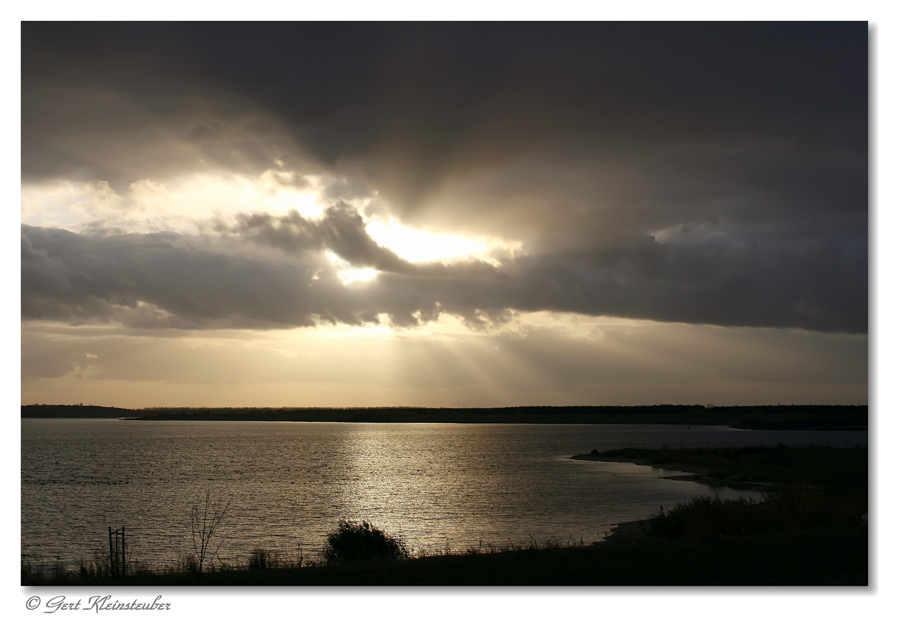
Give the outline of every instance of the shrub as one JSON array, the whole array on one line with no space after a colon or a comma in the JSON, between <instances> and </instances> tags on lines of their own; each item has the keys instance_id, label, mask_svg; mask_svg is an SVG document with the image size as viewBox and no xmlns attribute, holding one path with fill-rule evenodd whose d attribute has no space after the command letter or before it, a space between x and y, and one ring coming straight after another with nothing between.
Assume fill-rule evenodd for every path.
<instances>
[{"instance_id":1,"label":"shrub","mask_svg":"<svg viewBox=\"0 0 900 618\"><path fill-rule=\"evenodd\" d=\"M387 534L366 521L359 522L340 520L338 530L328 534L326 546L323 553L327 564L344 564L375 560L404 559L409 558L410 553L405 543L401 540Z\"/></svg>"}]
</instances>

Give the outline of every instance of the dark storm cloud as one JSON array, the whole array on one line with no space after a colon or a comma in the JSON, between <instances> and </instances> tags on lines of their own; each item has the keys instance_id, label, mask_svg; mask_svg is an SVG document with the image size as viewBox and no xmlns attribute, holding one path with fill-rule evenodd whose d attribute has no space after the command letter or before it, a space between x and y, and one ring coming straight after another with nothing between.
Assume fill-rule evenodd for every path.
<instances>
[{"instance_id":1,"label":"dark storm cloud","mask_svg":"<svg viewBox=\"0 0 900 618\"><path fill-rule=\"evenodd\" d=\"M575 138L589 138L587 150L629 157L685 137L693 141L768 135L865 153L867 138L867 30L864 21L853 24L632 23L406 24L228 23L203 24L29 23L23 24L23 153L26 174L79 165L79 153L62 147L73 132L101 130L91 147L166 126L214 151L210 138L244 128L267 134L280 122L302 146L326 162L361 159L373 171L390 174L383 166L401 162L412 169L394 172L410 199L457 166L469 166ZM217 114L247 123L239 127L203 117ZM243 143L244 157L264 156Z\"/></svg>"},{"instance_id":2,"label":"dark storm cloud","mask_svg":"<svg viewBox=\"0 0 900 618\"><path fill-rule=\"evenodd\" d=\"M115 253L111 238L79 236L65 240L58 232L33 229L26 234L86 244L125 269L115 279L103 273L99 261L72 267L52 251L23 258L23 316L94 315L140 298L179 317L260 320L262 324L305 324L319 316L352 323L385 312L408 324L444 309L476 321L508 309L555 309L671 321L782 326L863 332L867 330L868 138L868 34L865 22L849 23L573 23L394 24L238 23L195 24L27 23L22 26L22 169L25 180L70 175L123 187L140 178L158 178L215 165L260 174L279 159L328 170L338 179L324 194L334 202L376 190L401 220L523 240L528 254L493 271L477 264L459 268L412 266L373 242L350 210L332 210L323 224L250 214L216 241L235 239L280 249L285 259L266 261L224 248L221 260L172 245L169 254L158 247L141 272L135 260ZM139 291L158 284L130 277L162 270L167 254L173 266L190 257L194 275L210 269L205 284L217 301L192 307L189 287ZM378 267L385 274L363 289L341 287L321 261L324 246L354 265ZM214 287L246 279L282 299L269 306Z\"/></svg>"},{"instance_id":3,"label":"dark storm cloud","mask_svg":"<svg viewBox=\"0 0 900 618\"><path fill-rule=\"evenodd\" d=\"M174 234L88 236L57 229L24 227L22 237L22 318L50 319L74 323L116 320L135 326L211 326L221 322L225 327L295 325L313 325L306 288L311 284L315 265L289 264L250 259L194 246Z\"/></svg>"}]
</instances>

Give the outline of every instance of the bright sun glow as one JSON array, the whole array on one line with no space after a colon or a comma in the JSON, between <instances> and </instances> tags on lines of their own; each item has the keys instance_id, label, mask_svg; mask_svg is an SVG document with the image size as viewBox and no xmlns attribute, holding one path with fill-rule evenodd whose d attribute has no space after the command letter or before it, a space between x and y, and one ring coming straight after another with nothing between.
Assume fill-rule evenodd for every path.
<instances>
[{"instance_id":1,"label":"bright sun glow","mask_svg":"<svg viewBox=\"0 0 900 618\"><path fill-rule=\"evenodd\" d=\"M381 245L391 250L400 257L410 262L423 262L456 259L465 257L484 256L489 250L488 243L483 239L466 238L461 236L448 234L434 234L429 232L407 228L392 220L386 223L382 221L373 220L368 222L366 229L369 235Z\"/></svg>"},{"instance_id":2,"label":"bright sun glow","mask_svg":"<svg viewBox=\"0 0 900 618\"><path fill-rule=\"evenodd\" d=\"M379 272L373 268L364 268L362 269L346 269L338 271L338 276L345 285L361 281L367 281L373 279Z\"/></svg>"}]
</instances>

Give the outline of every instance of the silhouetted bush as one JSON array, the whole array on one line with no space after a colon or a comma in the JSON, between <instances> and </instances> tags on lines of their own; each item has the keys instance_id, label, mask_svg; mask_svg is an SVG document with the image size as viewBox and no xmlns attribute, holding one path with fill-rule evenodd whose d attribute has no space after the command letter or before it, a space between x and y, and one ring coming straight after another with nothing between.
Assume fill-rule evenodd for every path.
<instances>
[{"instance_id":1,"label":"silhouetted bush","mask_svg":"<svg viewBox=\"0 0 900 618\"><path fill-rule=\"evenodd\" d=\"M409 559L410 553L404 542L387 534L366 521L358 522L340 520L338 530L327 535L327 543L323 553L325 560L328 564L342 564L383 559Z\"/></svg>"}]
</instances>

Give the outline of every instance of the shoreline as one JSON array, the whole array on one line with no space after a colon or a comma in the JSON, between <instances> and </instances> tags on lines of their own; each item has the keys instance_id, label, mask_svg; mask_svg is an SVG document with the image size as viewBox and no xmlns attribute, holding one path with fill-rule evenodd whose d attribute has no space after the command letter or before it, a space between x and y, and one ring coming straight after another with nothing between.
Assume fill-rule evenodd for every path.
<instances>
[{"instance_id":1,"label":"shoreline","mask_svg":"<svg viewBox=\"0 0 900 618\"><path fill-rule=\"evenodd\" d=\"M584 461L593 461L615 463L628 463L646 466L658 469L684 473L660 477L660 478L670 480L695 482L707 485L714 488L721 487L742 490L749 489L763 491L775 487L772 483L748 480L737 476L723 477L714 475L709 467L698 464L679 462L658 462L645 458L632 458L609 455L578 454L569 457L569 459Z\"/></svg>"},{"instance_id":2,"label":"shoreline","mask_svg":"<svg viewBox=\"0 0 900 618\"><path fill-rule=\"evenodd\" d=\"M761 491L774 488L774 484L716 477L711 475L711 471L708 467L698 464L671 462L658 463L646 458L631 458L610 455L576 454L568 458L573 460L615 463L627 463L652 467L658 469L686 473L660 477L669 480L695 482L713 487L727 487L733 489L753 489ZM613 525L602 540L594 541L593 545L628 545L644 542L648 535L646 519L621 522Z\"/></svg>"}]
</instances>

